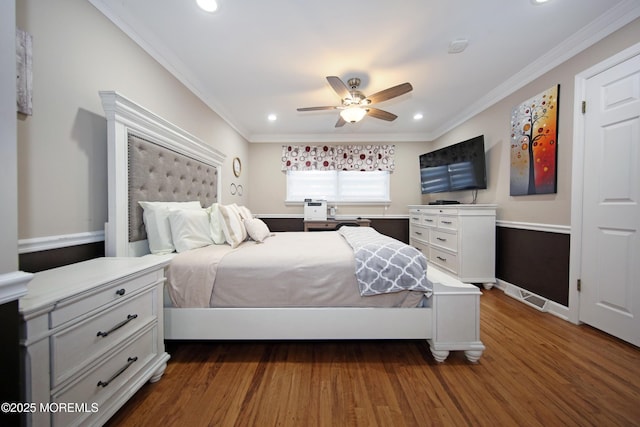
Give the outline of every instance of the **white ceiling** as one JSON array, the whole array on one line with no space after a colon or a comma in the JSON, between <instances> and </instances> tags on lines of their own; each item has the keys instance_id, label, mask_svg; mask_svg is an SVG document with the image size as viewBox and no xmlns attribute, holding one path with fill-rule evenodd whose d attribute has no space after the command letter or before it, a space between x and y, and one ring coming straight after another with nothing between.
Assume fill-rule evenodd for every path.
<instances>
[{"instance_id":1,"label":"white ceiling","mask_svg":"<svg viewBox=\"0 0 640 427\"><path fill-rule=\"evenodd\" d=\"M423 141L433 139L639 16L640 0L552 0L542 5L533 5L530 0L330 0L218 0L219 10L213 14L201 11L193 0L88 0L172 73L250 142L342 142ZM376 105L399 116L393 123L367 117L358 123L335 128L338 111L296 112L297 107L339 105L340 100L324 78L334 74L345 80L358 76L362 81L360 89L367 95L409 81L415 89L410 93ZM469 39L468 47L462 54L448 54L449 42L457 39ZM412 118L419 111L425 117L417 122ZM267 121L268 114L277 114L277 121Z\"/></svg>"}]
</instances>

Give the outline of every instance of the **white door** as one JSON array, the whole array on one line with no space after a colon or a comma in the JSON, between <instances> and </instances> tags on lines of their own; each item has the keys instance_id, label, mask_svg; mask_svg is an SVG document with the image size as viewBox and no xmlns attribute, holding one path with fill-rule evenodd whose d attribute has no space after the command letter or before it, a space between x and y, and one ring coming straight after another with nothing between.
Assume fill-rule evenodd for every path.
<instances>
[{"instance_id":1,"label":"white door","mask_svg":"<svg viewBox=\"0 0 640 427\"><path fill-rule=\"evenodd\" d=\"M583 202L581 284L579 320L636 345L640 346L640 54L588 79L586 83L586 112L585 117Z\"/></svg>"}]
</instances>

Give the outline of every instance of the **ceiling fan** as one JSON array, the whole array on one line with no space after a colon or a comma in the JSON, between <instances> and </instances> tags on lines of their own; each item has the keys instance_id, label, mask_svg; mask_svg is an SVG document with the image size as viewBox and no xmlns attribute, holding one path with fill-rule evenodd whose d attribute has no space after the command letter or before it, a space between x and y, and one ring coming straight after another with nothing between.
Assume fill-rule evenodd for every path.
<instances>
[{"instance_id":1,"label":"ceiling fan","mask_svg":"<svg viewBox=\"0 0 640 427\"><path fill-rule=\"evenodd\" d=\"M397 116L392 113L370 106L399 96L409 92L413 89L411 83L403 83L378 92L370 96L366 97L358 88L361 82L360 78L352 78L348 80L346 85L339 77L333 76L325 77L333 89L341 98L341 106L325 106L298 108L297 111L340 110L340 116L334 127L343 127L347 122L354 123L359 121L366 115L379 119L390 121L396 120Z\"/></svg>"}]
</instances>

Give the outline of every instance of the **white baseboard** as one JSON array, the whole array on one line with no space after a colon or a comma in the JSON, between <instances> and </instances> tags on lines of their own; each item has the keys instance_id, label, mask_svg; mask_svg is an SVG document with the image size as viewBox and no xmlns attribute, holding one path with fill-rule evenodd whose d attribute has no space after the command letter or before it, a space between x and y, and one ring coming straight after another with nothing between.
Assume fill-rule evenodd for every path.
<instances>
[{"instance_id":1,"label":"white baseboard","mask_svg":"<svg viewBox=\"0 0 640 427\"><path fill-rule=\"evenodd\" d=\"M36 252L86 244L104 241L105 239L105 231L95 231L93 232L88 232L55 236L51 236L38 238L24 239L20 239L18 242L18 253L20 254Z\"/></svg>"},{"instance_id":2,"label":"white baseboard","mask_svg":"<svg viewBox=\"0 0 640 427\"><path fill-rule=\"evenodd\" d=\"M547 312L564 320L569 321L569 308L517 286L505 281L498 279L496 285L496 287L500 289L510 296L542 312Z\"/></svg>"}]
</instances>

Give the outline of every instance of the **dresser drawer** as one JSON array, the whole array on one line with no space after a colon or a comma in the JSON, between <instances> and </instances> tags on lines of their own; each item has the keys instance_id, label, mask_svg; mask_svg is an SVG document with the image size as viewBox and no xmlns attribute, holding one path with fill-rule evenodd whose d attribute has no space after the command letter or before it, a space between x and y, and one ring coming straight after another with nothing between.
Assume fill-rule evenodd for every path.
<instances>
[{"instance_id":1,"label":"dresser drawer","mask_svg":"<svg viewBox=\"0 0 640 427\"><path fill-rule=\"evenodd\" d=\"M458 244L457 233L445 232L438 230L433 230L430 235L430 243L437 246L443 247L452 251L457 252Z\"/></svg>"},{"instance_id":2,"label":"dresser drawer","mask_svg":"<svg viewBox=\"0 0 640 427\"><path fill-rule=\"evenodd\" d=\"M51 314L50 327L54 328L68 321L105 305L127 297L130 294L145 287L156 283L162 279L162 273L155 272L151 272L146 274L120 282L111 286L89 294L80 294L76 297L61 301L56 308Z\"/></svg>"},{"instance_id":3,"label":"dresser drawer","mask_svg":"<svg viewBox=\"0 0 640 427\"><path fill-rule=\"evenodd\" d=\"M439 216L438 217L437 224L438 228L446 229L451 230L457 230L458 228L458 217L456 216L451 216L441 215Z\"/></svg>"},{"instance_id":4,"label":"dresser drawer","mask_svg":"<svg viewBox=\"0 0 640 427\"><path fill-rule=\"evenodd\" d=\"M158 352L156 339L157 329L157 323L99 365L88 372L76 382L52 395L52 402L63 403L86 404L88 411L72 412L61 411L53 413L53 425L60 426L81 425L83 419L91 414L92 403L97 403L99 409L102 409L102 404L112 395L117 392L121 392L123 385L129 381L149 362L154 358Z\"/></svg>"},{"instance_id":5,"label":"dresser drawer","mask_svg":"<svg viewBox=\"0 0 640 427\"><path fill-rule=\"evenodd\" d=\"M420 213L410 212L410 218L409 216L410 224L413 225L421 225L423 220L423 218L421 214Z\"/></svg>"},{"instance_id":6,"label":"dresser drawer","mask_svg":"<svg viewBox=\"0 0 640 427\"><path fill-rule=\"evenodd\" d=\"M147 291L126 299L119 305L55 334L51 337L52 381L52 387L56 386L91 362L110 348L120 342L151 321L155 319L154 307L157 303L157 288L152 288Z\"/></svg>"},{"instance_id":7,"label":"dresser drawer","mask_svg":"<svg viewBox=\"0 0 640 427\"><path fill-rule=\"evenodd\" d=\"M429 260L433 263L455 274L459 273L458 272L458 261L457 254L453 254L448 252L431 247Z\"/></svg>"},{"instance_id":8,"label":"dresser drawer","mask_svg":"<svg viewBox=\"0 0 640 427\"><path fill-rule=\"evenodd\" d=\"M429 255L429 249L428 245L416 239L411 238L413 239L410 239L410 245L417 249L419 251L428 259Z\"/></svg>"},{"instance_id":9,"label":"dresser drawer","mask_svg":"<svg viewBox=\"0 0 640 427\"><path fill-rule=\"evenodd\" d=\"M422 241L426 243L429 241L429 235L430 231L429 228L423 226L411 225L410 230L410 236L408 237Z\"/></svg>"},{"instance_id":10,"label":"dresser drawer","mask_svg":"<svg viewBox=\"0 0 640 427\"><path fill-rule=\"evenodd\" d=\"M426 226L431 227L435 227L437 226L437 222L438 216L435 214L426 213L428 214L423 214L423 224Z\"/></svg>"}]
</instances>

